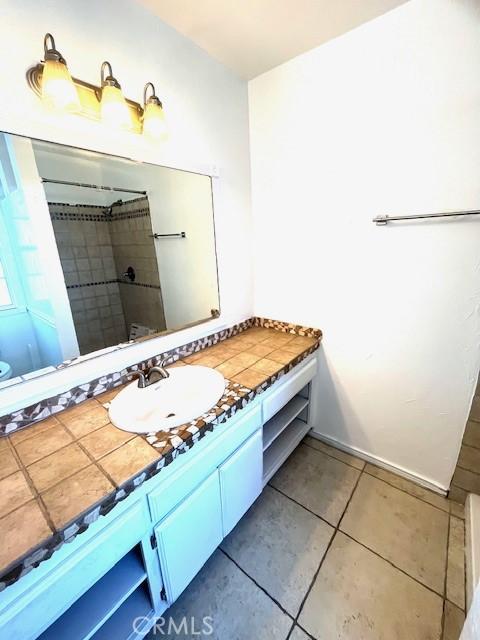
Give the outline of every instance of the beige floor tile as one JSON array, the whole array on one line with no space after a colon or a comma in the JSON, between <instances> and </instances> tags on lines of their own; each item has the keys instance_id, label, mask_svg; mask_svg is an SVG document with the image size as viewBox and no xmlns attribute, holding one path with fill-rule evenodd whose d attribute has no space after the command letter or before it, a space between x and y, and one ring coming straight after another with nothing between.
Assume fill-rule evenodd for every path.
<instances>
[{"instance_id":1,"label":"beige floor tile","mask_svg":"<svg viewBox=\"0 0 480 640\"><path fill-rule=\"evenodd\" d=\"M443 604L441 598L365 548L338 532L329 550L299 618L299 624L318 640L438 640L440 636Z\"/></svg>"},{"instance_id":2,"label":"beige floor tile","mask_svg":"<svg viewBox=\"0 0 480 640\"><path fill-rule=\"evenodd\" d=\"M461 505L464 505L465 503L468 492L462 488L452 485L449 491L448 497L450 501L456 502Z\"/></svg>"},{"instance_id":3,"label":"beige floor tile","mask_svg":"<svg viewBox=\"0 0 480 640\"><path fill-rule=\"evenodd\" d=\"M461 448L457 464L460 468L466 469L475 473L480 473L480 449L479 449L463 444Z\"/></svg>"},{"instance_id":4,"label":"beige floor tile","mask_svg":"<svg viewBox=\"0 0 480 640\"><path fill-rule=\"evenodd\" d=\"M409 480L368 463L365 468L365 472L394 486L408 493L413 496L417 497L432 505L437 507L447 512L450 512L450 504L448 499L425 488L420 486Z\"/></svg>"},{"instance_id":5,"label":"beige floor tile","mask_svg":"<svg viewBox=\"0 0 480 640\"><path fill-rule=\"evenodd\" d=\"M307 445L335 458L360 470L361 470L366 466L364 461L341 450L328 445L322 441L316 438L307 435L303 442Z\"/></svg>"},{"instance_id":6,"label":"beige floor tile","mask_svg":"<svg viewBox=\"0 0 480 640\"><path fill-rule=\"evenodd\" d=\"M83 468L91 464L91 460L81 449L77 444L73 443L38 461L27 467L27 471L35 487L39 493L44 491Z\"/></svg>"},{"instance_id":7,"label":"beige floor tile","mask_svg":"<svg viewBox=\"0 0 480 640\"><path fill-rule=\"evenodd\" d=\"M464 520L465 520L465 509L464 505L449 500L450 504L450 511L451 515L455 516Z\"/></svg>"},{"instance_id":8,"label":"beige floor tile","mask_svg":"<svg viewBox=\"0 0 480 640\"><path fill-rule=\"evenodd\" d=\"M480 423L468 420L467 423L463 439L463 443L469 446L480 448Z\"/></svg>"},{"instance_id":9,"label":"beige floor tile","mask_svg":"<svg viewBox=\"0 0 480 640\"><path fill-rule=\"evenodd\" d=\"M480 494L480 474L476 473L457 467L452 480L452 484L463 489L467 492L470 492Z\"/></svg>"},{"instance_id":10,"label":"beige floor tile","mask_svg":"<svg viewBox=\"0 0 480 640\"><path fill-rule=\"evenodd\" d=\"M479 421L480 421L480 397L478 396L474 396L470 412L470 417L469 415L470 420Z\"/></svg>"},{"instance_id":11,"label":"beige floor tile","mask_svg":"<svg viewBox=\"0 0 480 640\"><path fill-rule=\"evenodd\" d=\"M349 499L361 472L323 453L305 445L300 445L287 460L270 482L275 487L336 527Z\"/></svg>"},{"instance_id":12,"label":"beige floor tile","mask_svg":"<svg viewBox=\"0 0 480 640\"><path fill-rule=\"evenodd\" d=\"M140 437L136 437L109 454L99 460L99 465L107 472L118 486L133 476L139 474L142 470L159 457L158 452Z\"/></svg>"},{"instance_id":13,"label":"beige floor tile","mask_svg":"<svg viewBox=\"0 0 480 640\"><path fill-rule=\"evenodd\" d=\"M1 541L0 550L0 567L5 567L11 563L41 541L51 535L52 531L48 525L46 520L36 501L32 500L9 514L0 520Z\"/></svg>"},{"instance_id":14,"label":"beige floor tile","mask_svg":"<svg viewBox=\"0 0 480 640\"><path fill-rule=\"evenodd\" d=\"M441 594L444 590L449 515L444 512L377 479L365 474L361 478L340 526L341 530L394 564L395 566Z\"/></svg>"},{"instance_id":15,"label":"beige floor tile","mask_svg":"<svg viewBox=\"0 0 480 640\"><path fill-rule=\"evenodd\" d=\"M23 441L15 445L18 454L25 467L47 456L72 442L73 438L65 429L62 425L58 424L47 430Z\"/></svg>"},{"instance_id":16,"label":"beige floor tile","mask_svg":"<svg viewBox=\"0 0 480 640\"><path fill-rule=\"evenodd\" d=\"M10 446L3 448L0 454L1 461L0 470L0 479L8 476L18 470L18 464L16 459Z\"/></svg>"},{"instance_id":17,"label":"beige floor tile","mask_svg":"<svg viewBox=\"0 0 480 640\"><path fill-rule=\"evenodd\" d=\"M461 609L465 609L465 525L464 521L451 515L450 524L447 570L446 593L446 598L456 605Z\"/></svg>"},{"instance_id":18,"label":"beige floor tile","mask_svg":"<svg viewBox=\"0 0 480 640\"><path fill-rule=\"evenodd\" d=\"M232 559L290 614L295 617L334 532L332 527L272 488L267 486L262 494L228 537L222 542L222 547Z\"/></svg>"},{"instance_id":19,"label":"beige floor tile","mask_svg":"<svg viewBox=\"0 0 480 640\"><path fill-rule=\"evenodd\" d=\"M290 636L290 640L310 640L309 637L301 628L296 625L293 630Z\"/></svg>"},{"instance_id":20,"label":"beige floor tile","mask_svg":"<svg viewBox=\"0 0 480 640\"><path fill-rule=\"evenodd\" d=\"M102 457L120 446L129 440L134 438L135 434L124 431L117 428L110 424L108 424L80 439L79 442L95 459Z\"/></svg>"},{"instance_id":21,"label":"beige floor tile","mask_svg":"<svg viewBox=\"0 0 480 640\"><path fill-rule=\"evenodd\" d=\"M114 487L96 466L92 464L43 493L42 498L55 527L60 528L113 491Z\"/></svg>"},{"instance_id":22,"label":"beige floor tile","mask_svg":"<svg viewBox=\"0 0 480 640\"><path fill-rule=\"evenodd\" d=\"M202 626L202 620L207 617L211 619L212 632L204 635L211 640L285 640L292 625L291 619L231 561L222 552L217 550L208 561L197 576L166 614L178 623L185 617L190 621L193 617L197 622L197 628ZM161 635L167 640L178 640L180 635L175 633ZM147 639L155 640L160 635L152 633ZM194 638L193 633L184 636Z\"/></svg>"},{"instance_id":23,"label":"beige floor tile","mask_svg":"<svg viewBox=\"0 0 480 640\"><path fill-rule=\"evenodd\" d=\"M109 423L108 411L98 403L89 406L87 410L77 413L72 414L70 410L59 415L59 420L65 425L75 438L79 438Z\"/></svg>"},{"instance_id":24,"label":"beige floor tile","mask_svg":"<svg viewBox=\"0 0 480 640\"><path fill-rule=\"evenodd\" d=\"M33 494L26 480L22 471L17 471L0 481L0 519L8 513L14 510L23 504L33 499Z\"/></svg>"},{"instance_id":25,"label":"beige floor tile","mask_svg":"<svg viewBox=\"0 0 480 640\"><path fill-rule=\"evenodd\" d=\"M460 635L462 630L465 618L465 615L463 611L447 600L445 601L444 620L444 628L442 640L459 640Z\"/></svg>"}]
</instances>

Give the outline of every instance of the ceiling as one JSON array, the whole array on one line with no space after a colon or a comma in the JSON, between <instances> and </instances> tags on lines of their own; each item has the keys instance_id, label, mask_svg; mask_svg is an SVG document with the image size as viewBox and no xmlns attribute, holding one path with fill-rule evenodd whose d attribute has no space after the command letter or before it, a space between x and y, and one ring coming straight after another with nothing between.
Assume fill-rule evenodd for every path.
<instances>
[{"instance_id":1,"label":"ceiling","mask_svg":"<svg viewBox=\"0 0 480 640\"><path fill-rule=\"evenodd\" d=\"M292 58L383 14L409 0L138 0L165 22L190 39L212 56L243 78L250 79Z\"/></svg>"}]
</instances>

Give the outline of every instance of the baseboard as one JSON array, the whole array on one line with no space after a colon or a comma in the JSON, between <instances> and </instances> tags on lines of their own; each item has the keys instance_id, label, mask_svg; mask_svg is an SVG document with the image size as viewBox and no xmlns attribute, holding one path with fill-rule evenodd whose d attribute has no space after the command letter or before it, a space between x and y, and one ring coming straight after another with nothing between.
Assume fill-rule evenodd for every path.
<instances>
[{"instance_id":1,"label":"baseboard","mask_svg":"<svg viewBox=\"0 0 480 640\"><path fill-rule=\"evenodd\" d=\"M381 458L370 454L356 447L344 443L336 439L311 430L308 435L324 442L347 453L351 454L368 462L409 480L442 496L446 496L449 490L422 477L412 473Z\"/></svg>"}]
</instances>

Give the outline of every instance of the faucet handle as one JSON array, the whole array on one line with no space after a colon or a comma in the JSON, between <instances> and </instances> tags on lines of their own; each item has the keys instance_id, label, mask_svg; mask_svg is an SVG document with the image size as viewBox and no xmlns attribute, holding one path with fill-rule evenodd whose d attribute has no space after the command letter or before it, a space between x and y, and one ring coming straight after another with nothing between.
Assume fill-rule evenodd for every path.
<instances>
[{"instance_id":1,"label":"faucet handle","mask_svg":"<svg viewBox=\"0 0 480 640\"><path fill-rule=\"evenodd\" d=\"M131 374L131 379L139 378L138 379L138 387L141 388L145 388L147 385L147 378L143 372L144 371L139 370L135 371Z\"/></svg>"},{"instance_id":2,"label":"faucet handle","mask_svg":"<svg viewBox=\"0 0 480 640\"><path fill-rule=\"evenodd\" d=\"M147 378L149 383L153 373L157 373L161 375L159 376L164 379L168 378L170 374L169 373L163 366L154 366L149 370Z\"/></svg>"}]
</instances>

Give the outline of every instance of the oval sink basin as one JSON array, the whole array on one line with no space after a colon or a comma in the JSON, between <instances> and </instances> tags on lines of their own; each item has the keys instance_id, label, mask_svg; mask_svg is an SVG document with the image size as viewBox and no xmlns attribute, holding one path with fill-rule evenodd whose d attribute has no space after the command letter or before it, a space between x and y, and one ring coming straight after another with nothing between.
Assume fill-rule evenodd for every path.
<instances>
[{"instance_id":1,"label":"oval sink basin","mask_svg":"<svg viewBox=\"0 0 480 640\"><path fill-rule=\"evenodd\" d=\"M169 369L169 378L159 380L145 388L139 388L136 380L118 394L111 403L109 410L109 416L112 423L120 429L135 433L145 433L171 429L194 419L212 408L222 396L225 388L225 379L219 371L199 365L188 365Z\"/></svg>"}]
</instances>

